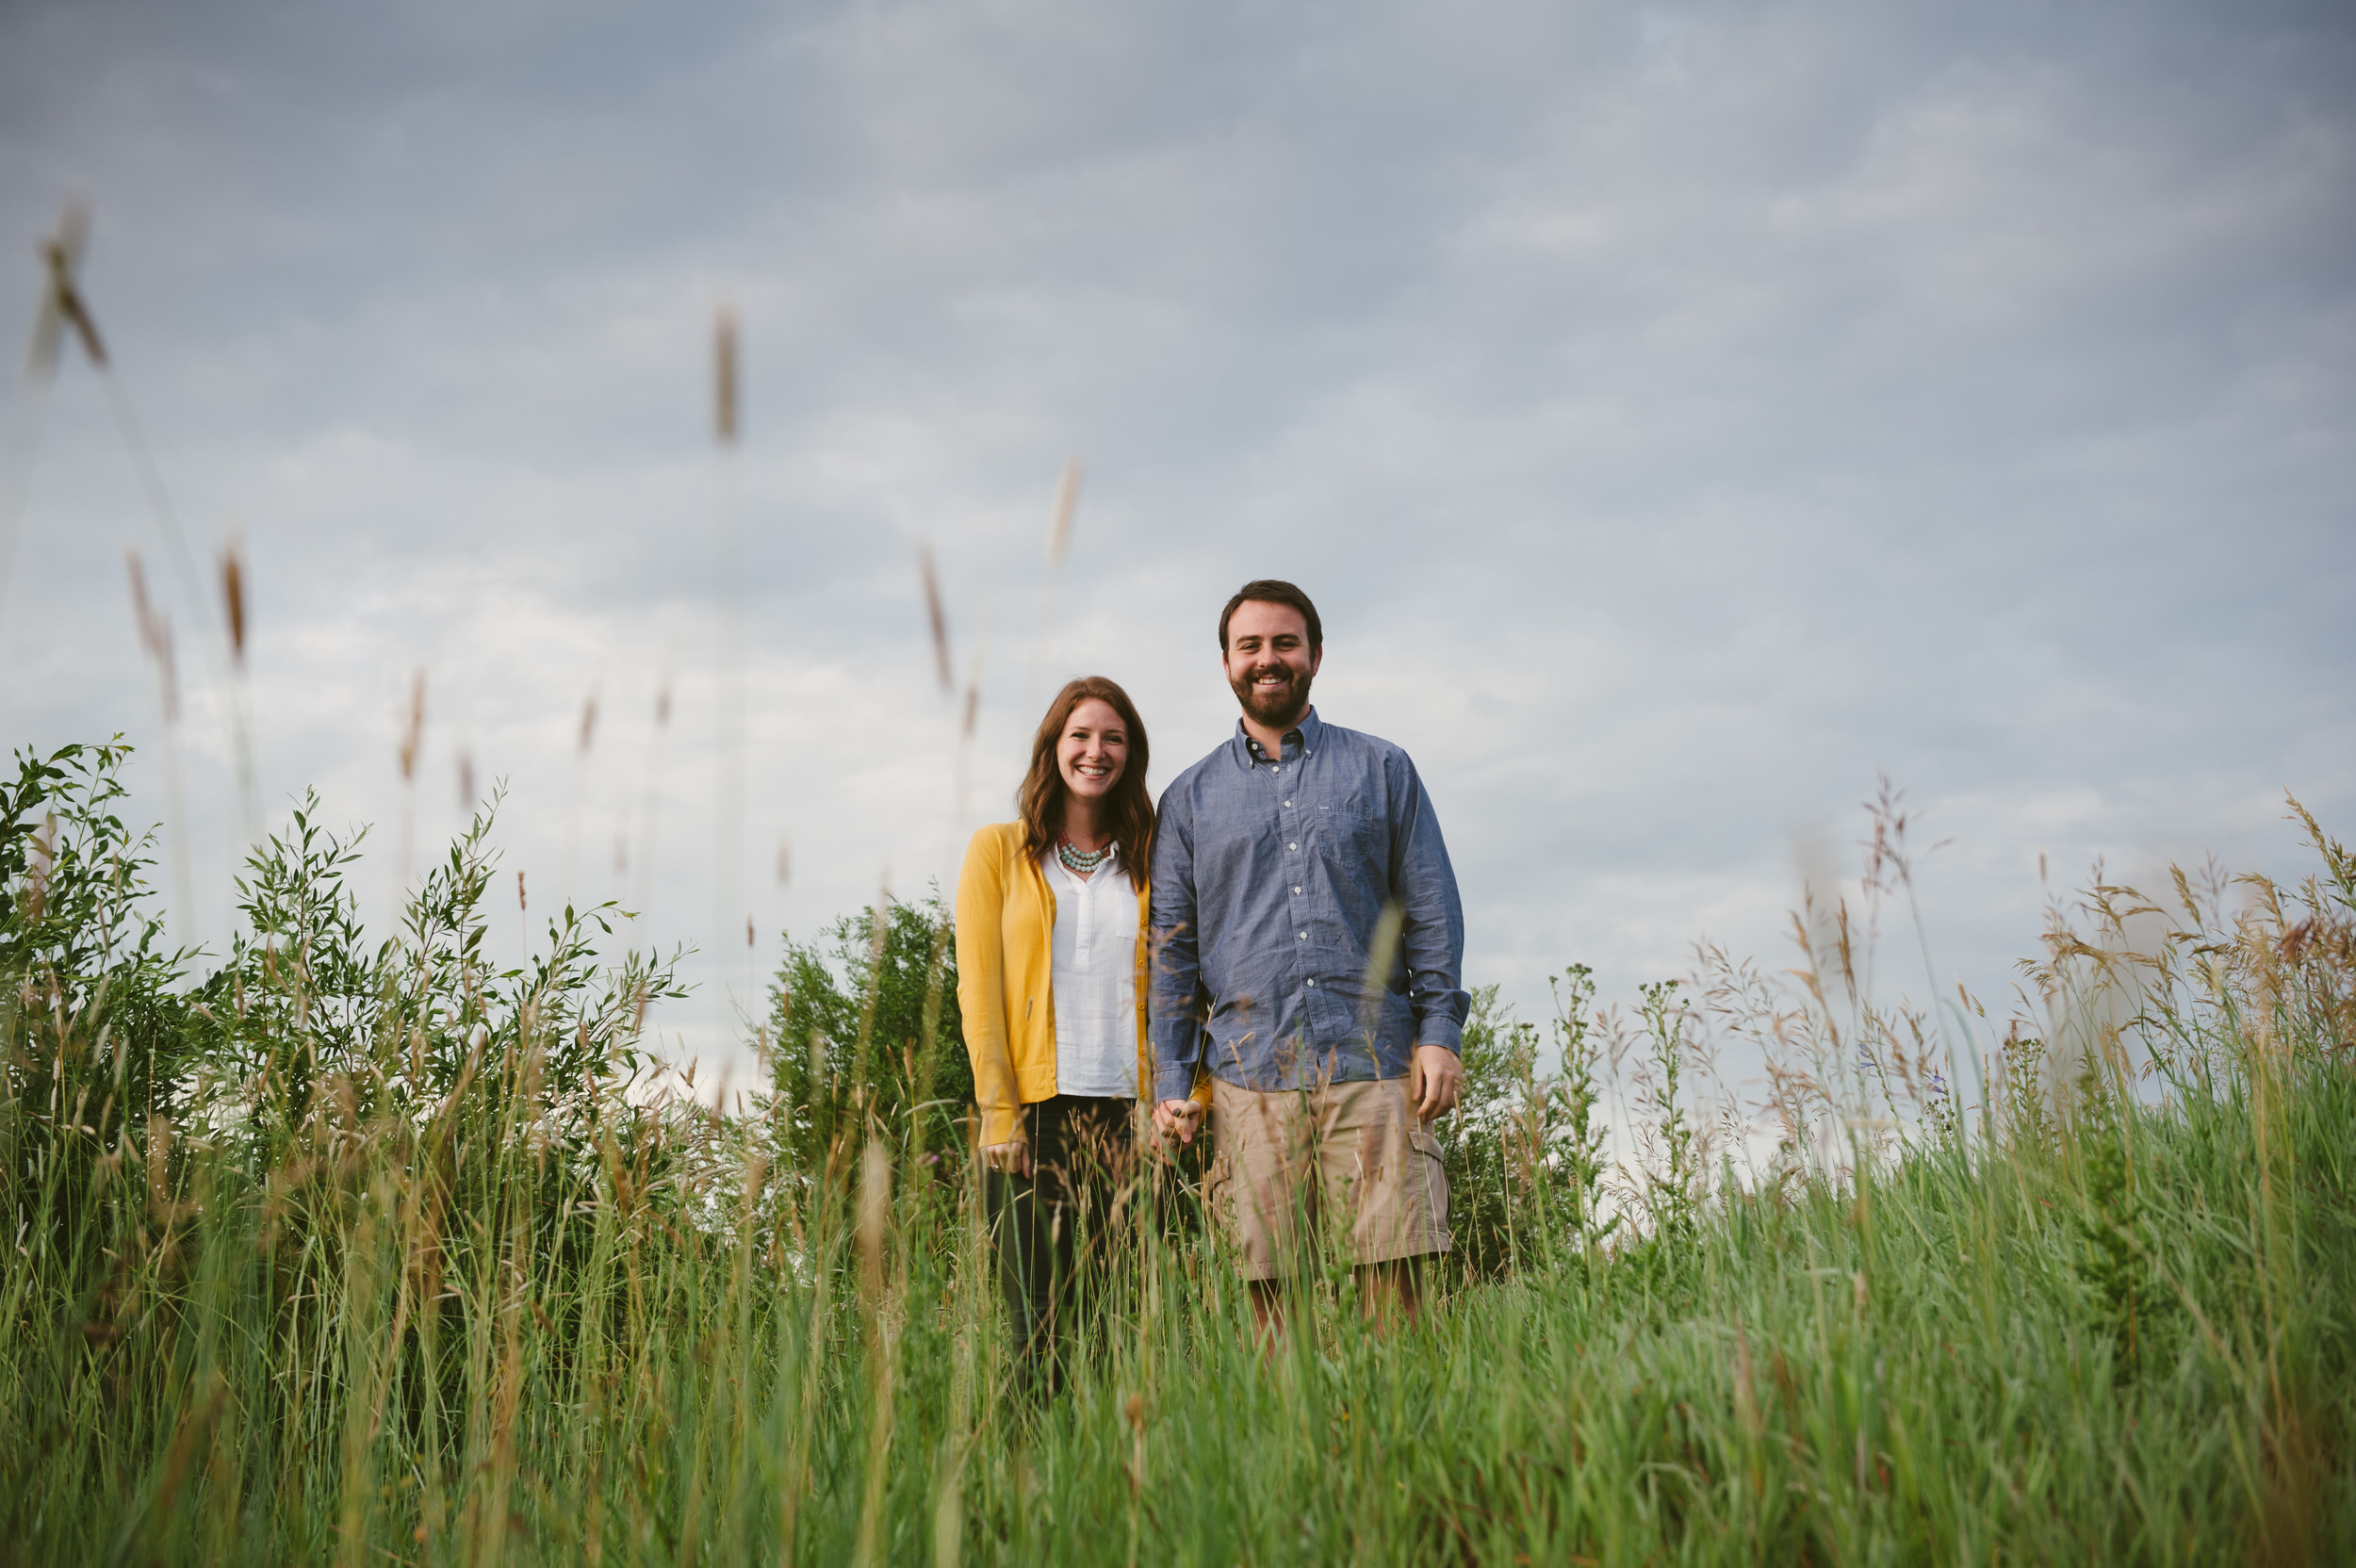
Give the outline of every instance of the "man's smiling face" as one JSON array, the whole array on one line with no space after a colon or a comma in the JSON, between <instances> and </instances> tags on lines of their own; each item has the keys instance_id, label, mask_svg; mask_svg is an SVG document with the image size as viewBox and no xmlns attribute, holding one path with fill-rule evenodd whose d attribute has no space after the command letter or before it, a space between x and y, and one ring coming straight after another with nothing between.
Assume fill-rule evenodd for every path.
<instances>
[{"instance_id":1,"label":"man's smiling face","mask_svg":"<svg viewBox=\"0 0 2356 1568\"><path fill-rule=\"evenodd\" d=\"M1321 662L1321 650L1309 647L1305 617L1293 606L1250 599L1237 605L1228 623L1225 665L1228 680L1251 720L1277 730L1295 725L1309 708L1311 682Z\"/></svg>"}]
</instances>

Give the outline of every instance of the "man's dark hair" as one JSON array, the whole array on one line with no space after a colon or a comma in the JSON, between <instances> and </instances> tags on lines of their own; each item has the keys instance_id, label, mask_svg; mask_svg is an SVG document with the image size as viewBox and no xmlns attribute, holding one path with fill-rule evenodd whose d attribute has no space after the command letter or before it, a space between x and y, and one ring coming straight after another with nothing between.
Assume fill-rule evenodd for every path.
<instances>
[{"instance_id":1,"label":"man's dark hair","mask_svg":"<svg viewBox=\"0 0 2356 1568\"><path fill-rule=\"evenodd\" d=\"M1219 638L1222 655L1227 651L1229 623L1237 608L1249 600L1284 605L1298 610L1304 618L1308 645L1313 654L1321 648L1321 623L1317 610L1305 593L1290 582L1275 580L1256 580L1246 584L1227 601L1219 621Z\"/></svg>"}]
</instances>

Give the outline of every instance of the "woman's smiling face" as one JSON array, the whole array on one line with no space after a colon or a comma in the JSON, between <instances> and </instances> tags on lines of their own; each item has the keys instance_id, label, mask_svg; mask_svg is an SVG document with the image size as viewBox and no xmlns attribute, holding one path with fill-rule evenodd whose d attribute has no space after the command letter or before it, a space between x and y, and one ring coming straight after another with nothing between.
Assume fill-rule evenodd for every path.
<instances>
[{"instance_id":1,"label":"woman's smiling face","mask_svg":"<svg viewBox=\"0 0 2356 1568\"><path fill-rule=\"evenodd\" d=\"M1057 764L1062 780L1073 795L1095 802L1106 796L1122 776L1128 758L1129 739L1125 723L1112 706L1100 698L1088 698L1075 706L1057 742Z\"/></svg>"}]
</instances>

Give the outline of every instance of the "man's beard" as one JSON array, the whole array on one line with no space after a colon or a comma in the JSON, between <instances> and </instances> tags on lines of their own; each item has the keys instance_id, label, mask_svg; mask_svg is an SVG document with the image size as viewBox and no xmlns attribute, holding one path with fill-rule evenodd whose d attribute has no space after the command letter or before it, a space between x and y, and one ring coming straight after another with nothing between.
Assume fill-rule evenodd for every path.
<instances>
[{"instance_id":1,"label":"man's beard","mask_svg":"<svg viewBox=\"0 0 2356 1568\"><path fill-rule=\"evenodd\" d=\"M1289 667L1276 666L1274 671L1285 677L1284 684L1266 687L1256 684L1257 678L1269 670L1265 666L1249 671L1244 678L1230 683L1247 715L1256 723L1268 727L1291 727L1308 710L1312 677L1293 672Z\"/></svg>"}]
</instances>

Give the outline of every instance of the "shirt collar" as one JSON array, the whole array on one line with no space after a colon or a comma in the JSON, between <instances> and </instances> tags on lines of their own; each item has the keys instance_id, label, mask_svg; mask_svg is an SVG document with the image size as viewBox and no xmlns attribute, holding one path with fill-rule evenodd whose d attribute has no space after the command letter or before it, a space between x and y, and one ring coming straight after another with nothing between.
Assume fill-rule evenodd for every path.
<instances>
[{"instance_id":1,"label":"shirt collar","mask_svg":"<svg viewBox=\"0 0 2356 1568\"><path fill-rule=\"evenodd\" d=\"M1286 738L1298 735L1303 754L1312 753L1320 746L1323 727L1313 705L1298 725L1284 732ZM1254 743L1238 718L1233 744L1235 754L1245 767L1255 765Z\"/></svg>"}]
</instances>

